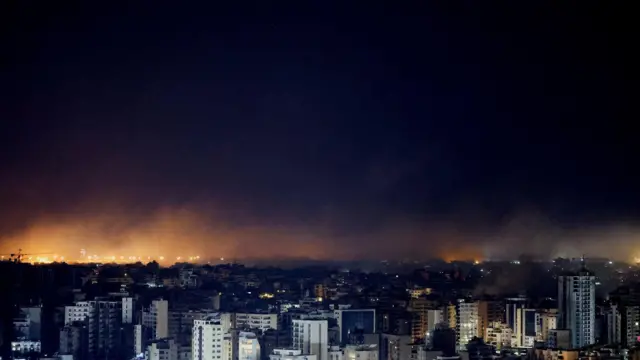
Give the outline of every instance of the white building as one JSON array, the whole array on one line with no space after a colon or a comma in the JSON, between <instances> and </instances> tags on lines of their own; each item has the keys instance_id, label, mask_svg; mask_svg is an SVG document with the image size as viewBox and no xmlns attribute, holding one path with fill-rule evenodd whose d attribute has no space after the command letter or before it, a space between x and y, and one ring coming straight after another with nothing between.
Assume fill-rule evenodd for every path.
<instances>
[{"instance_id":1,"label":"white building","mask_svg":"<svg viewBox=\"0 0 640 360\"><path fill-rule=\"evenodd\" d=\"M377 345L373 344L374 345L347 345L344 350L344 360L378 360L378 349Z\"/></svg>"},{"instance_id":2,"label":"white building","mask_svg":"<svg viewBox=\"0 0 640 360\"><path fill-rule=\"evenodd\" d=\"M219 314L215 314L201 320L195 320L194 323L192 338L192 354L193 360L219 360L223 359L224 335L225 335Z\"/></svg>"},{"instance_id":3,"label":"white building","mask_svg":"<svg viewBox=\"0 0 640 360\"><path fill-rule=\"evenodd\" d=\"M437 325L446 321L443 307L439 309L426 309L427 319L427 336L430 336L436 328Z\"/></svg>"},{"instance_id":4,"label":"white building","mask_svg":"<svg viewBox=\"0 0 640 360\"><path fill-rule=\"evenodd\" d=\"M269 354L270 360L318 360L316 355L310 354L303 354L302 350L294 349L274 349L273 354Z\"/></svg>"},{"instance_id":5,"label":"white building","mask_svg":"<svg viewBox=\"0 0 640 360\"><path fill-rule=\"evenodd\" d=\"M93 302L89 301L80 301L75 303L75 305L69 306L65 306L65 325L69 325L77 321L84 321L92 310L93 308Z\"/></svg>"},{"instance_id":6,"label":"white building","mask_svg":"<svg viewBox=\"0 0 640 360\"><path fill-rule=\"evenodd\" d=\"M238 335L238 355L237 360L260 360L261 350L259 342L256 334L249 332L240 332Z\"/></svg>"},{"instance_id":7,"label":"white building","mask_svg":"<svg viewBox=\"0 0 640 360\"><path fill-rule=\"evenodd\" d=\"M548 341L549 331L557 329L557 318L558 316L557 309L545 309L537 312L536 317L536 341L546 342Z\"/></svg>"},{"instance_id":8,"label":"white building","mask_svg":"<svg viewBox=\"0 0 640 360\"><path fill-rule=\"evenodd\" d=\"M116 351L120 345L121 324L123 316L122 310L123 300L114 301L106 300L96 300L94 301L84 301L76 302L74 306L65 306L65 326L71 325L75 322L85 322L89 338L87 350L89 354L110 354Z\"/></svg>"},{"instance_id":9,"label":"white building","mask_svg":"<svg viewBox=\"0 0 640 360\"><path fill-rule=\"evenodd\" d=\"M472 339L478 335L478 303L464 300L465 299L459 299L456 305L456 320L457 348L461 350L465 350L467 345Z\"/></svg>"},{"instance_id":10,"label":"white building","mask_svg":"<svg viewBox=\"0 0 640 360\"><path fill-rule=\"evenodd\" d=\"M512 345L515 341L513 331L506 323L495 322L488 325L490 326L486 328L484 338L486 343L490 345L495 346L497 350L507 347L506 348L512 347Z\"/></svg>"},{"instance_id":11,"label":"white building","mask_svg":"<svg viewBox=\"0 0 640 360\"><path fill-rule=\"evenodd\" d=\"M595 275L584 267L576 273L569 273L558 277L558 307L559 313L557 328L570 330L571 336L571 346L574 348L580 348L595 343Z\"/></svg>"},{"instance_id":12,"label":"white building","mask_svg":"<svg viewBox=\"0 0 640 360\"><path fill-rule=\"evenodd\" d=\"M302 353L307 354L316 355L317 360L328 360L329 339L328 338L328 321L324 319L294 319L292 322L292 347L301 351Z\"/></svg>"},{"instance_id":13,"label":"white building","mask_svg":"<svg viewBox=\"0 0 640 360\"><path fill-rule=\"evenodd\" d=\"M178 360L178 346L173 339L158 339L153 341L148 345L147 354L147 360Z\"/></svg>"},{"instance_id":14,"label":"white building","mask_svg":"<svg viewBox=\"0 0 640 360\"><path fill-rule=\"evenodd\" d=\"M145 349L144 349L146 338L145 340L144 332L145 326L141 324L136 324L133 329L134 331L134 352L136 355L143 354Z\"/></svg>"},{"instance_id":15,"label":"white building","mask_svg":"<svg viewBox=\"0 0 640 360\"><path fill-rule=\"evenodd\" d=\"M516 308L515 329L515 343L513 346L521 348L532 348L535 342L536 334L536 309Z\"/></svg>"},{"instance_id":16,"label":"white building","mask_svg":"<svg viewBox=\"0 0 640 360\"><path fill-rule=\"evenodd\" d=\"M95 301L79 301L74 304L76 305L69 306L65 306L65 325L69 325L77 321L83 321L93 312L98 308L107 306L111 308L119 309L121 318L120 320L122 324L128 324L133 322L133 315L134 311L133 304L133 298L129 297L125 297L118 301L97 300Z\"/></svg>"},{"instance_id":17,"label":"white building","mask_svg":"<svg viewBox=\"0 0 640 360\"><path fill-rule=\"evenodd\" d=\"M260 329L261 331L265 331L271 329L278 330L278 315L275 313L235 313L235 322L233 327L239 328L244 327L248 327L254 329Z\"/></svg>"}]
</instances>

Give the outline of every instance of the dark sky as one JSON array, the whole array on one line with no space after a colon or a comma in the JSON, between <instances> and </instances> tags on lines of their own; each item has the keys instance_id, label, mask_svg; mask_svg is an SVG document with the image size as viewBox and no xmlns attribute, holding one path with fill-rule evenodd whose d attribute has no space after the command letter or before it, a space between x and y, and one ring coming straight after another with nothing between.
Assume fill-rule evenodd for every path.
<instances>
[{"instance_id":1,"label":"dark sky","mask_svg":"<svg viewBox=\"0 0 640 360\"><path fill-rule=\"evenodd\" d=\"M489 246L508 229L517 227L513 245L544 227L544 233L607 226L633 227L640 209L637 132L632 125L639 118L631 72L635 43L630 17L602 2L485 2L465 1L373 3L361 6L314 1L295 2L295 6L272 7L271 2L246 2L237 8L171 2L137 1L122 5L93 2L14 1L2 4L0 187L0 241L18 243L40 226L83 227L71 232L87 244L117 242L132 229L155 227L162 220L187 217L206 248L208 230L226 228L229 243L276 244L282 247L313 244L313 250L332 257L347 243L353 253L378 258L396 240L405 254L432 248L435 254L462 246L478 248ZM574 235L558 241L578 246ZM40 240L30 234L29 245L37 247Z\"/></svg>"}]
</instances>

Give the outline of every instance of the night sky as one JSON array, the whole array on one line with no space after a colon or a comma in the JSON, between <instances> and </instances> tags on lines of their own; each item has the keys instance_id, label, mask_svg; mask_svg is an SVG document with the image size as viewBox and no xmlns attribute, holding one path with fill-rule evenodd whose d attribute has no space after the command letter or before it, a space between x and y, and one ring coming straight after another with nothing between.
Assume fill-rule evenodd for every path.
<instances>
[{"instance_id":1,"label":"night sky","mask_svg":"<svg viewBox=\"0 0 640 360\"><path fill-rule=\"evenodd\" d=\"M18 247L42 251L89 249L178 252L188 244L202 254L242 257L379 258L411 255L457 257L500 256L526 251L547 255L592 253L628 256L640 210L637 133L632 126L639 116L630 73L634 46L630 17L602 2L483 2L465 1L372 3L361 6L307 0L276 7L269 2L247 2L236 8L151 1L124 2L127 6L101 2L14 1L2 4L0 95L0 244L8 251Z\"/></svg>"}]
</instances>

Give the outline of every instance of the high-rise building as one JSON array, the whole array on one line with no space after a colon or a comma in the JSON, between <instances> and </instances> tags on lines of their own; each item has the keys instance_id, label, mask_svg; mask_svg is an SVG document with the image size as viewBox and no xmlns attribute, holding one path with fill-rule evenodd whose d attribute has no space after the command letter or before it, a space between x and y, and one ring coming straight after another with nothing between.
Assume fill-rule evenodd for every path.
<instances>
[{"instance_id":1,"label":"high-rise building","mask_svg":"<svg viewBox=\"0 0 640 360\"><path fill-rule=\"evenodd\" d=\"M442 314L439 302L431 297L425 296L420 296L416 298L411 298L409 305L409 309L412 314L411 334L414 342L418 342L423 340L428 332L435 327L435 323L431 324L429 322L429 312L432 312L430 317L434 316L433 310L439 313L437 314Z\"/></svg>"},{"instance_id":2,"label":"high-rise building","mask_svg":"<svg viewBox=\"0 0 640 360\"><path fill-rule=\"evenodd\" d=\"M134 309L133 298L131 297L125 297L123 298L122 299L122 324L132 324L133 322L133 317Z\"/></svg>"},{"instance_id":3,"label":"high-rise building","mask_svg":"<svg viewBox=\"0 0 640 360\"><path fill-rule=\"evenodd\" d=\"M457 348L460 350L464 350L469 342L478 335L478 303L476 302L463 299L459 299L456 304L456 322Z\"/></svg>"},{"instance_id":4,"label":"high-rise building","mask_svg":"<svg viewBox=\"0 0 640 360\"><path fill-rule=\"evenodd\" d=\"M633 305L631 306L626 306L624 312L625 310L625 316L622 318L624 319L621 326L627 330L625 332L626 344L634 344L640 340L640 306Z\"/></svg>"},{"instance_id":5,"label":"high-rise building","mask_svg":"<svg viewBox=\"0 0 640 360\"><path fill-rule=\"evenodd\" d=\"M123 343L123 329L122 325L123 313L122 309L123 301L98 300L77 302L74 306L65 306L65 325L70 325L76 323L84 323L88 332L87 347L87 359L96 359L108 357L116 357L122 354L126 350L130 351L131 349L122 349Z\"/></svg>"},{"instance_id":6,"label":"high-rise building","mask_svg":"<svg viewBox=\"0 0 640 360\"><path fill-rule=\"evenodd\" d=\"M223 360L223 353L224 333L219 314L214 314L202 320L195 320L194 324L192 340L192 354L193 360Z\"/></svg>"},{"instance_id":7,"label":"high-rise building","mask_svg":"<svg viewBox=\"0 0 640 360\"><path fill-rule=\"evenodd\" d=\"M487 299L483 299L478 301L478 337L484 338L486 331L490 324L497 323L505 323L505 309L504 304L501 300Z\"/></svg>"},{"instance_id":8,"label":"high-rise building","mask_svg":"<svg viewBox=\"0 0 640 360\"><path fill-rule=\"evenodd\" d=\"M529 309L519 308L516 310L515 333L515 346L522 348L530 348L534 346L536 335L536 309Z\"/></svg>"},{"instance_id":9,"label":"high-rise building","mask_svg":"<svg viewBox=\"0 0 640 360\"><path fill-rule=\"evenodd\" d=\"M621 344L622 326L621 328L622 319L620 311L618 305L613 305L605 310L604 315L604 321L606 329L606 340L605 338L607 344Z\"/></svg>"},{"instance_id":10,"label":"high-rise building","mask_svg":"<svg viewBox=\"0 0 640 360\"><path fill-rule=\"evenodd\" d=\"M558 277L558 308L559 312L558 321L558 329L565 329L570 330L571 342L571 346L576 349L595 343L595 278L594 274L586 269L583 264L582 268L578 272L572 273L567 273Z\"/></svg>"},{"instance_id":11,"label":"high-rise building","mask_svg":"<svg viewBox=\"0 0 640 360\"><path fill-rule=\"evenodd\" d=\"M158 299L160 300L153 300L148 310L149 311L143 311L142 316L142 324L147 327L153 329L153 339L161 339L169 337L169 305L167 300Z\"/></svg>"},{"instance_id":12,"label":"high-rise building","mask_svg":"<svg viewBox=\"0 0 640 360\"><path fill-rule=\"evenodd\" d=\"M620 345L623 347L632 347L638 340L636 333L637 333L636 316L637 311L634 308L640 307L640 285L633 285L629 286L621 286L608 295L612 303L616 308L620 316Z\"/></svg>"},{"instance_id":13,"label":"high-rise building","mask_svg":"<svg viewBox=\"0 0 640 360\"><path fill-rule=\"evenodd\" d=\"M139 324L133 325L134 347L134 353L136 356L143 355L147 348L147 344L153 339L154 330L150 328L145 325Z\"/></svg>"},{"instance_id":14,"label":"high-rise building","mask_svg":"<svg viewBox=\"0 0 640 360\"><path fill-rule=\"evenodd\" d=\"M516 323L517 313L518 309L526 309L528 300L524 297L515 297L513 298L507 298L505 306L505 321L510 328L515 332L516 330Z\"/></svg>"},{"instance_id":15,"label":"high-rise building","mask_svg":"<svg viewBox=\"0 0 640 360\"><path fill-rule=\"evenodd\" d=\"M173 339L180 347L186 347L190 348L191 344L194 321L206 318L211 312L206 310L198 311L191 311L193 310L186 311L170 310L168 313L168 336Z\"/></svg>"},{"instance_id":16,"label":"high-rise building","mask_svg":"<svg viewBox=\"0 0 640 360\"><path fill-rule=\"evenodd\" d=\"M325 319L319 319L311 318L309 319L294 319L292 322L292 345L294 349L300 350L305 354L316 355L317 360L328 360L329 337L328 328L328 321Z\"/></svg>"}]
</instances>

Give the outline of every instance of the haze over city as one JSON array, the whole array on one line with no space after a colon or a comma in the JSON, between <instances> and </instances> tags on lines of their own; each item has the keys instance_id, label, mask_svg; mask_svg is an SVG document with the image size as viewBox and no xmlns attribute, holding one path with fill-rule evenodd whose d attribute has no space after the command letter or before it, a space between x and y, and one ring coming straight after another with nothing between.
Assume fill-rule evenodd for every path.
<instances>
[{"instance_id":1,"label":"haze over city","mask_svg":"<svg viewBox=\"0 0 640 360\"><path fill-rule=\"evenodd\" d=\"M627 161L638 150L634 132L628 128L638 114L627 91L626 65L612 60L627 57L623 24L601 24L609 14L586 5L581 8L508 5L500 8L472 3L457 7L439 3L387 13L375 7L334 12L323 6L303 5L299 12L262 5L238 17L239 8L206 11L195 6L178 9L160 4L150 9L136 3L124 9L106 7L98 17L89 6L44 5L40 15L16 6L3 51L12 71L2 72L2 130L0 134L0 251L77 255L81 249L104 256L131 254L243 258L370 259L432 258L457 259L511 258L526 253L542 257L594 255L629 261L638 255L638 176Z\"/></svg>"}]
</instances>

